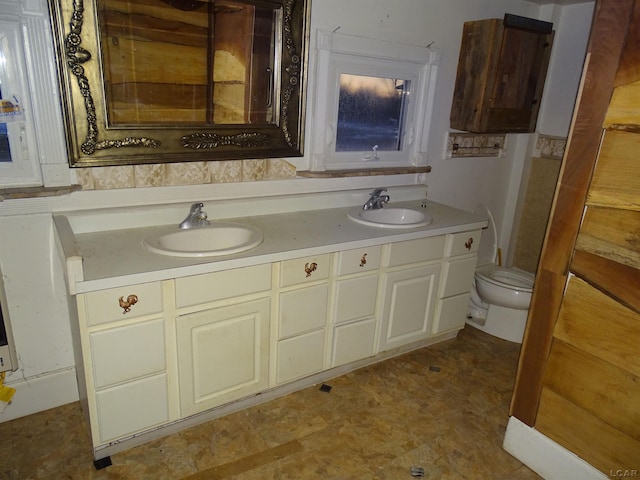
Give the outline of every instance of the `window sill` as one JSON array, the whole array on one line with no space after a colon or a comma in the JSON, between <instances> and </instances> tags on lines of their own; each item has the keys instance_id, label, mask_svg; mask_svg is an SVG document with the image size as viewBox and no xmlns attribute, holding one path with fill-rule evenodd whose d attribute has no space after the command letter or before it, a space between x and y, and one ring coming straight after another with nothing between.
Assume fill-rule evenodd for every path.
<instances>
[{"instance_id":1,"label":"window sill","mask_svg":"<svg viewBox=\"0 0 640 480\"><path fill-rule=\"evenodd\" d=\"M82 189L81 185L70 185L72 186L56 187L26 187L4 188L0 188L0 202L4 200L42 197L59 196L69 194Z\"/></svg>"},{"instance_id":2,"label":"window sill","mask_svg":"<svg viewBox=\"0 0 640 480\"><path fill-rule=\"evenodd\" d=\"M361 176L391 175L404 174L410 174L429 173L431 170L431 166L423 166L419 167L399 167L375 169L353 169L337 170L315 171L300 171L296 172L297 176L305 178L335 178Z\"/></svg>"}]
</instances>

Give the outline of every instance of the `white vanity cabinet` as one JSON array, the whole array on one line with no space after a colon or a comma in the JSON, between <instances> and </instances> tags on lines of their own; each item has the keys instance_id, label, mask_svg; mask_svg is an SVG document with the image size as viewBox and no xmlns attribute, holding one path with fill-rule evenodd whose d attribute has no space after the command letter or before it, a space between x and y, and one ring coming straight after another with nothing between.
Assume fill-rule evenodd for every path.
<instances>
[{"instance_id":1,"label":"white vanity cabinet","mask_svg":"<svg viewBox=\"0 0 640 480\"><path fill-rule=\"evenodd\" d=\"M267 264L175 279L176 335L180 400L180 414L183 418L264 390L269 386L269 353L271 293L271 265Z\"/></svg>"},{"instance_id":2,"label":"white vanity cabinet","mask_svg":"<svg viewBox=\"0 0 640 480\"><path fill-rule=\"evenodd\" d=\"M70 289L76 300L78 321L72 323L81 400L87 408L95 457L101 458L147 440L318 383L367 364L455 336L464 323L481 231L486 222L465 212L430 204L435 218L432 227L395 231L366 228L347 220L343 209L306 213L304 228L292 234L289 214L270 216L261 227L257 216L251 219L272 236L250 253L207 259L172 259L165 261L144 250L141 239L150 233L143 228L75 235L65 217L56 219L61 249L65 255Z\"/></svg>"},{"instance_id":3,"label":"white vanity cabinet","mask_svg":"<svg viewBox=\"0 0 640 480\"><path fill-rule=\"evenodd\" d=\"M473 282L477 261L477 253L481 235L481 230L470 231L446 235L445 257L441 283L433 327L433 335L463 328L468 312L469 297Z\"/></svg>"},{"instance_id":4,"label":"white vanity cabinet","mask_svg":"<svg viewBox=\"0 0 640 480\"><path fill-rule=\"evenodd\" d=\"M278 313L275 370L275 384L282 384L320 371L325 368L325 355L327 314L329 307L329 279L331 264L331 254L305 257L280 262L280 279L278 297Z\"/></svg>"},{"instance_id":5,"label":"white vanity cabinet","mask_svg":"<svg viewBox=\"0 0 640 480\"><path fill-rule=\"evenodd\" d=\"M379 342L379 351L385 351L428 338L431 334L431 328L438 290L445 239L444 235L388 244L387 255L384 262L384 271L382 275L383 291L383 309Z\"/></svg>"},{"instance_id":6,"label":"white vanity cabinet","mask_svg":"<svg viewBox=\"0 0 640 480\"><path fill-rule=\"evenodd\" d=\"M81 294L76 297L78 309L79 332L84 368L79 368L80 382L85 385L85 391L80 393L88 405L93 441L94 445L102 445L119 438L131 435L166 423L173 419L171 413L165 341L168 325L164 314L165 294L161 281L129 287L116 288Z\"/></svg>"}]
</instances>

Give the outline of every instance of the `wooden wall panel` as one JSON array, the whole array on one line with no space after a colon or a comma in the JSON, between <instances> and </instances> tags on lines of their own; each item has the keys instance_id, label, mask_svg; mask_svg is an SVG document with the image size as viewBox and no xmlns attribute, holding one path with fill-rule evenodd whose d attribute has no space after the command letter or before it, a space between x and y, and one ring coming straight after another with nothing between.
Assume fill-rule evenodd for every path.
<instances>
[{"instance_id":1,"label":"wooden wall panel","mask_svg":"<svg viewBox=\"0 0 640 480\"><path fill-rule=\"evenodd\" d=\"M603 360L640 377L640 315L625 307L608 296L580 279L574 277L570 280L554 334L555 338L559 339Z\"/></svg>"},{"instance_id":2,"label":"wooden wall panel","mask_svg":"<svg viewBox=\"0 0 640 480\"><path fill-rule=\"evenodd\" d=\"M629 398L640 398L640 378L593 355L588 354L566 343L556 340L553 344L545 375L544 386L571 402L640 442L640 410L635 403L629 402Z\"/></svg>"},{"instance_id":3,"label":"wooden wall panel","mask_svg":"<svg viewBox=\"0 0 640 480\"><path fill-rule=\"evenodd\" d=\"M638 460L640 456L640 442L612 427L607 423L577 406L561 396L548 389L543 388L540 400L540 409L535 428L551 439L573 452L580 457L588 460L591 465L605 473L618 470L638 470Z\"/></svg>"},{"instance_id":4,"label":"wooden wall panel","mask_svg":"<svg viewBox=\"0 0 640 480\"><path fill-rule=\"evenodd\" d=\"M640 211L623 210L612 208L588 207L585 214L577 241L576 249L595 254L640 270Z\"/></svg>"},{"instance_id":5,"label":"wooden wall panel","mask_svg":"<svg viewBox=\"0 0 640 480\"><path fill-rule=\"evenodd\" d=\"M510 413L529 426L535 425L545 365L550 349L554 327L559 310L579 228L590 182L598 154L604 121L613 90L621 52L625 44L630 16L635 4L634 0L598 0L595 7L593 26L585 60L585 65L558 186L546 235L533 293L524 340L522 347Z\"/></svg>"},{"instance_id":6,"label":"wooden wall panel","mask_svg":"<svg viewBox=\"0 0 640 480\"><path fill-rule=\"evenodd\" d=\"M610 260L604 257L579 250L575 250L571 265L571 271L576 275L582 278L587 278L601 289L618 301L637 312L640 311L640 275L636 269Z\"/></svg>"},{"instance_id":7,"label":"wooden wall panel","mask_svg":"<svg viewBox=\"0 0 640 480\"><path fill-rule=\"evenodd\" d=\"M610 127L619 125L640 124L639 113L633 102L637 100L640 96L640 81L632 84L617 88L612 98L611 107L605 120L605 126Z\"/></svg>"},{"instance_id":8,"label":"wooden wall panel","mask_svg":"<svg viewBox=\"0 0 640 480\"><path fill-rule=\"evenodd\" d=\"M557 272L570 262L564 275L568 280L554 317L553 307L539 308L540 304L556 304L560 281L538 287L544 277L537 275L511 411L520 419L536 401L534 386L522 387L525 382L536 382L539 369L544 372L539 388L539 403L532 426L606 474L622 470L638 471L640 459L640 184L640 87L640 1L597 0L589 52L605 50L611 58L621 59L614 80L604 64L595 65L589 56L556 198L557 204L553 212L541 260L541 271ZM614 98L605 120L581 111L583 104L601 103L600 94L605 91ZM592 144L587 128L582 129L583 122L592 128L591 135L602 140L593 162L590 151L579 157L581 147ZM553 243L553 238L568 240L574 234L575 243ZM585 197L577 186L587 181L588 191ZM529 345L530 338L541 338L539 344ZM618 32L608 31L616 19ZM551 326L551 331L537 332L538 328ZM551 344L544 357L545 340ZM533 396L527 400L519 395L529 393ZM578 212L581 222L574 222Z\"/></svg>"},{"instance_id":9,"label":"wooden wall panel","mask_svg":"<svg viewBox=\"0 0 640 480\"><path fill-rule=\"evenodd\" d=\"M589 205L611 206L616 208L640 210L640 182L637 175L640 163L638 156L640 149L640 134L623 131L608 130L604 137L597 165L593 177L587 201ZM636 110L640 102L640 94L635 100Z\"/></svg>"}]
</instances>

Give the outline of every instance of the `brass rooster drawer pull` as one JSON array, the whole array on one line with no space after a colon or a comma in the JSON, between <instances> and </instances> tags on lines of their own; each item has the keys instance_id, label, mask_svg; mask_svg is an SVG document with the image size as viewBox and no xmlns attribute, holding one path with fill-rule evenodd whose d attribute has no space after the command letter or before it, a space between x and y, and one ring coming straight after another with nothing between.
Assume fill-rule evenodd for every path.
<instances>
[{"instance_id":1,"label":"brass rooster drawer pull","mask_svg":"<svg viewBox=\"0 0 640 480\"><path fill-rule=\"evenodd\" d=\"M367 253L364 253L361 258L359 266L362 267L364 267L365 266L367 262L366 259Z\"/></svg>"},{"instance_id":2,"label":"brass rooster drawer pull","mask_svg":"<svg viewBox=\"0 0 640 480\"><path fill-rule=\"evenodd\" d=\"M317 263L314 262L310 264L309 263L305 263L305 265L304 269L306 273L306 277L310 277L313 271L314 272L317 268Z\"/></svg>"},{"instance_id":3,"label":"brass rooster drawer pull","mask_svg":"<svg viewBox=\"0 0 640 480\"><path fill-rule=\"evenodd\" d=\"M471 236L464 244L467 250L470 250L473 243L473 239Z\"/></svg>"},{"instance_id":4,"label":"brass rooster drawer pull","mask_svg":"<svg viewBox=\"0 0 640 480\"><path fill-rule=\"evenodd\" d=\"M124 297L120 297L119 302L120 307L123 308L123 314L124 314L128 313L131 309L131 307L137 303L138 299L137 295L133 294L129 295L125 301Z\"/></svg>"}]
</instances>

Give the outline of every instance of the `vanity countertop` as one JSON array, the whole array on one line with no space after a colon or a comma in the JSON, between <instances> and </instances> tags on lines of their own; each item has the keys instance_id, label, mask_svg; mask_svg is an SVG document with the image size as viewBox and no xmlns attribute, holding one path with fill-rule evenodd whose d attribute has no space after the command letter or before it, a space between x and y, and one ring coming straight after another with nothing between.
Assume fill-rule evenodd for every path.
<instances>
[{"instance_id":1,"label":"vanity countertop","mask_svg":"<svg viewBox=\"0 0 640 480\"><path fill-rule=\"evenodd\" d=\"M393 229L360 225L347 218L347 213L353 206L232 218L225 218L224 221L243 223L259 229L264 234L264 242L249 251L223 256L188 258L159 255L151 252L144 246L143 240L149 236L177 231L177 224L75 234L64 215L54 216L62 256L66 258L69 287L72 294L193 275L279 261L288 259L420 238L483 228L487 225L486 219L461 210L426 200L393 202L393 207L405 207L425 211L433 216L433 222L423 227L407 229Z\"/></svg>"}]
</instances>

